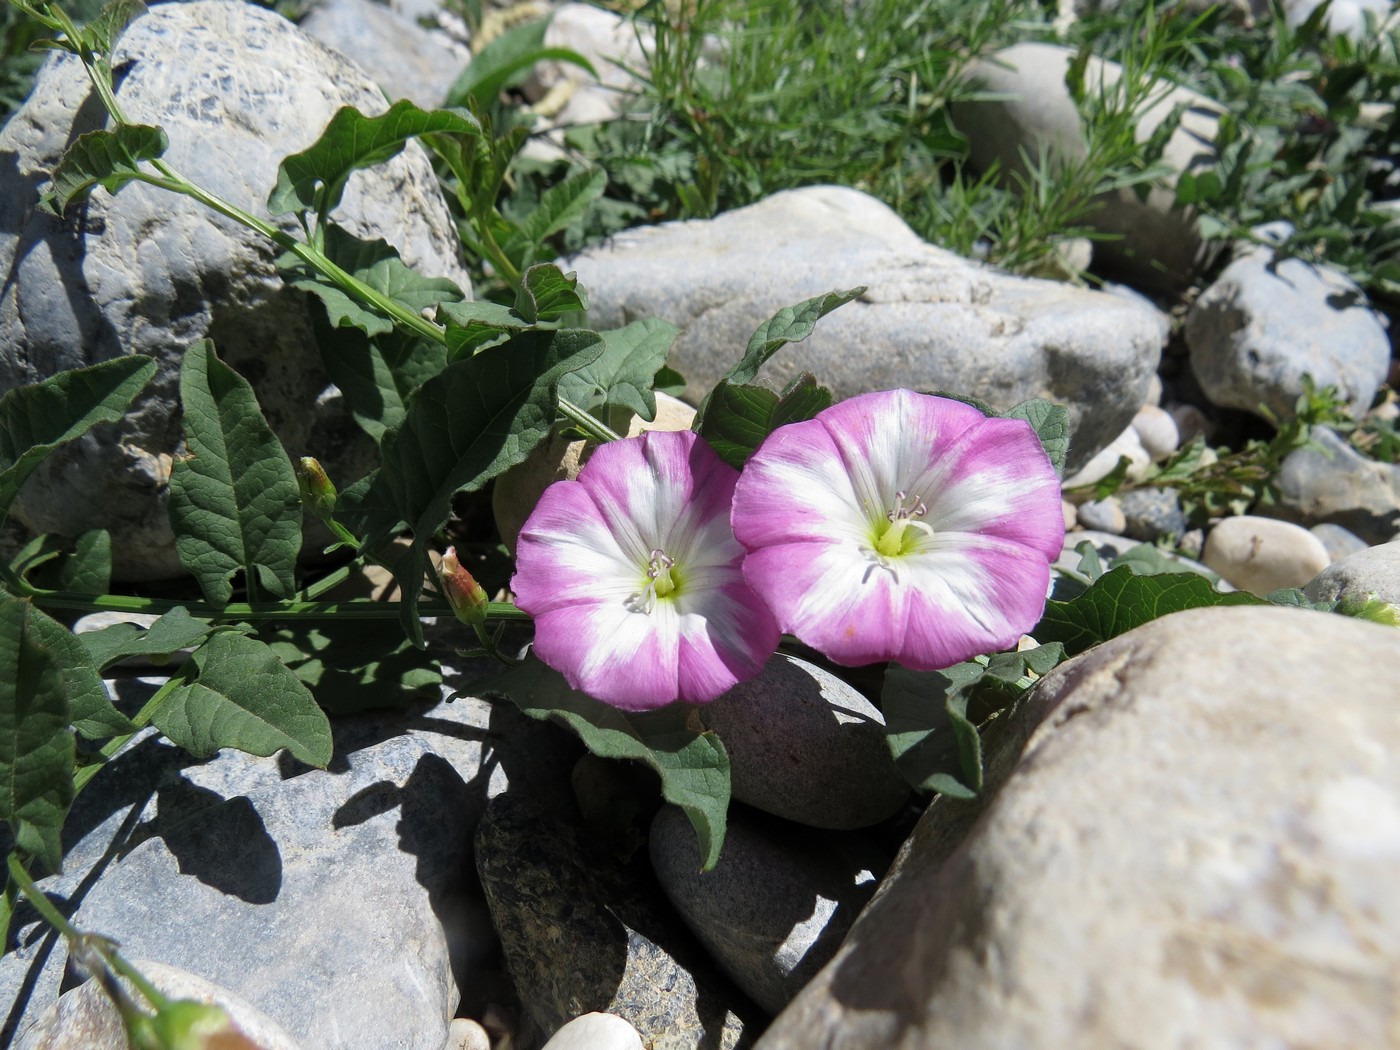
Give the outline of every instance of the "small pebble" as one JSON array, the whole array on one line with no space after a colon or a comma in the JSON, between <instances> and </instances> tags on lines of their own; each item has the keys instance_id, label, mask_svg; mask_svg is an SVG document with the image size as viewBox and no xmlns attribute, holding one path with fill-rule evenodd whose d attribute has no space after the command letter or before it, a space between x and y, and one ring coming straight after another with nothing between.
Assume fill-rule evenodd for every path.
<instances>
[{"instance_id":1,"label":"small pebble","mask_svg":"<svg viewBox=\"0 0 1400 1050\"><path fill-rule=\"evenodd\" d=\"M1328 567L1307 585L1306 594L1314 600L1329 601L1344 598L1359 600L1373 597L1400 606L1400 540L1393 542L1363 549Z\"/></svg>"},{"instance_id":2,"label":"small pebble","mask_svg":"<svg viewBox=\"0 0 1400 1050\"><path fill-rule=\"evenodd\" d=\"M636 1029L624 1019L614 1014L594 1012L579 1016L562 1027L547 1041L542 1050L643 1050L643 1043Z\"/></svg>"},{"instance_id":3,"label":"small pebble","mask_svg":"<svg viewBox=\"0 0 1400 1050\"><path fill-rule=\"evenodd\" d=\"M485 1028L477 1021L467 1018L454 1018L450 1024L448 1038L443 1050L491 1050L491 1039Z\"/></svg>"},{"instance_id":4,"label":"small pebble","mask_svg":"<svg viewBox=\"0 0 1400 1050\"><path fill-rule=\"evenodd\" d=\"M1103 499L1089 501L1079 506L1077 516L1079 524L1088 529L1121 535L1125 532L1126 521L1122 505L1117 497L1110 496Z\"/></svg>"},{"instance_id":5,"label":"small pebble","mask_svg":"<svg viewBox=\"0 0 1400 1050\"><path fill-rule=\"evenodd\" d=\"M1178 429L1178 445L1187 443L1198 437L1209 437L1213 426L1206 414L1197 406L1187 403L1176 403L1168 406L1167 411Z\"/></svg>"},{"instance_id":6,"label":"small pebble","mask_svg":"<svg viewBox=\"0 0 1400 1050\"><path fill-rule=\"evenodd\" d=\"M1135 414L1131 425L1149 456L1155 461L1165 459L1178 449L1181 439L1179 428L1174 418L1165 410L1155 405L1145 405Z\"/></svg>"},{"instance_id":7,"label":"small pebble","mask_svg":"<svg viewBox=\"0 0 1400 1050\"><path fill-rule=\"evenodd\" d=\"M1322 523L1313 526L1308 530L1323 543L1334 563L1352 554L1369 549L1371 545L1351 531L1334 523Z\"/></svg>"},{"instance_id":8,"label":"small pebble","mask_svg":"<svg viewBox=\"0 0 1400 1050\"><path fill-rule=\"evenodd\" d=\"M1126 456L1131 461L1126 476L1130 482L1142 479L1151 463L1151 459L1134 429L1130 426L1107 447L1095 455L1078 472L1064 480L1063 487L1067 489L1091 485L1103 479L1115 468L1121 457Z\"/></svg>"},{"instance_id":9,"label":"small pebble","mask_svg":"<svg viewBox=\"0 0 1400 1050\"><path fill-rule=\"evenodd\" d=\"M1065 531L1068 532L1072 530L1077 523L1077 508L1072 502L1062 499L1062 514L1064 522Z\"/></svg>"},{"instance_id":10,"label":"small pebble","mask_svg":"<svg viewBox=\"0 0 1400 1050\"><path fill-rule=\"evenodd\" d=\"M1121 511L1125 519L1124 535L1145 542L1152 542L1162 537L1182 535L1187 530L1189 523L1181 507L1179 496L1173 489L1148 487L1125 492L1120 498Z\"/></svg>"},{"instance_id":11,"label":"small pebble","mask_svg":"<svg viewBox=\"0 0 1400 1050\"><path fill-rule=\"evenodd\" d=\"M1331 559L1321 541L1302 526L1255 516L1240 516L1225 519L1213 528L1207 537L1203 558L1206 565L1236 587L1263 596L1279 588L1302 587L1329 565Z\"/></svg>"}]
</instances>

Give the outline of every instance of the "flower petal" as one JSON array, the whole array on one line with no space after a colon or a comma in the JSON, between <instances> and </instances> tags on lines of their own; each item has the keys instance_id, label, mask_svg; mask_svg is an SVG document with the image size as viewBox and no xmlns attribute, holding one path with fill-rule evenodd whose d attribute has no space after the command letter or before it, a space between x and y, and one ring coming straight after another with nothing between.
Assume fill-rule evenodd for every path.
<instances>
[{"instance_id":1,"label":"flower petal","mask_svg":"<svg viewBox=\"0 0 1400 1050\"><path fill-rule=\"evenodd\" d=\"M743 580L740 564L745 552L729 526L729 505L738 474L691 432L654 432L607 444L597 450L576 481L559 482L548 489L520 532L514 588L517 604L535 618L537 654L578 689L622 709L645 710L680 699L695 703L711 699L757 673L781 640L776 620ZM663 551L679 585L670 596L646 595L653 551Z\"/></svg>"}]
</instances>

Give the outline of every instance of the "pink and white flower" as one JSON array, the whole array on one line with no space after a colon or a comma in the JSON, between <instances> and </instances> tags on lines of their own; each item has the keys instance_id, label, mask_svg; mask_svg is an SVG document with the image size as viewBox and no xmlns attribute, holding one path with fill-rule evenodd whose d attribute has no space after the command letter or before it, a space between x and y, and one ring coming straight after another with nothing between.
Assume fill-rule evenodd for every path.
<instances>
[{"instance_id":1,"label":"pink and white flower","mask_svg":"<svg viewBox=\"0 0 1400 1050\"><path fill-rule=\"evenodd\" d=\"M520 532L513 588L517 605L535 618L535 654L566 677L572 687L625 710L645 710L676 701L708 701L758 673L781 638L774 617L746 584L740 567L745 553L729 527L730 504L738 474L692 432L653 432L600 446L575 481L561 481L548 488Z\"/></svg>"},{"instance_id":2,"label":"pink and white flower","mask_svg":"<svg viewBox=\"0 0 1400 1050\"><path fill-rule=\"evenodd\" d=\"M1044 608L1051 562L1062 551L1063 525L1058 478L1034 430L1021 419L990 418L962 402L903 390L860 395L772 433L748 461L736 489L731 520L738 540L750 551L743 565L745 579L773 610L782 628L836 661L850 666L893 659L913 669L940 669L978 655L1010 647L1037 622Z\"/></svg>"}]
</instances>

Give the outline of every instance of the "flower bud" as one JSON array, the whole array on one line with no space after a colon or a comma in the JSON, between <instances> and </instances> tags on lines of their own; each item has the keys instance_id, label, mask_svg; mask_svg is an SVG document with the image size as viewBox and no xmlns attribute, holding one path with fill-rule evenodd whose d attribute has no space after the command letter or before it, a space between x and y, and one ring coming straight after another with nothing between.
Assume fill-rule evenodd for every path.
<instances>
[{"instance_id":1,"label":"flower bud","mask_svg":"<svg viewBox=\"0 0 1400 1050\"><path fill-rule=\"evenodd\" d=\"M328 520L334 512L338 493L336 488L318 461L312 457L301 457L296 473L302 502L315 517L321 520Z\"/></svg>"},{"instance_id":2,"label":"flower bud","mask_svg":"<svg viewBox=\"0 0 1400 1050\"><path fill-rule=\"evenodd\" d=\"M458 619L464 624L476 626L485 623L488 597L485 591L469 572L458 561L454 547L449 547L443 555L438 570L439 578L446 598Z\"/></svg>"},{"instance_id":3,"label":"flower bud","mask_svg":"<svg viewBox=\"0 0 1400 1050\"><path fill-rule=\"evenodd\" d=\"M219 1006L190 1000L178 1000L167 1003L158 1013L154 1021L154 1032L161 1050L257 1050L257 1045L245 1035L233 1024L225 1010Z\"/></svg>"}]
</instances>

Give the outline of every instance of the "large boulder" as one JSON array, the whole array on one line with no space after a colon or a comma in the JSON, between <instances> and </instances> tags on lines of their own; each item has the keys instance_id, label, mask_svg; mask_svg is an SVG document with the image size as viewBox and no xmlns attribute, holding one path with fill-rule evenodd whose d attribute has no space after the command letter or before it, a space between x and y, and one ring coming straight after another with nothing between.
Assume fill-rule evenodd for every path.
<instances>
[{"instance_id":1,"label":"large boulder","mask_svg":"<svg viewBox=\"0 0 1400 1050\"><path fill-rule=\"evenodd\" d=\"M867 391L903 387L976 396L1003 410L1028 397L1044 397L1067 406L1071 421L1070 470L1077 469L1127 427L1144 399L1159 360L1163 336L1156 311L1144 302L1047 280L1019 277L967 260L924 242L888 206L857 190L829 185L780 192L751 206L716 217L631 230L560 262L589 287L592 324L617 327L643 316L659 316L682 328L670 361L687 379L686 398L696 403L738 361L755 329L782 308L829 291L868 286L861 298L824 318L805 342L782 351L766 366L762 377L776 384L809 370L840 399Z\"/></svg>"},{"instance_id":2,"label":"large boulder","mask_svg":"<svg viewBox=\"0 0 1400 1050\"><path fill-rule=\"evenodd\" d=\"M991 783L1005 782L982 810L940 798L928 809L878 894L835 957L760 1039L760 1050L824 1048L1031 1047L1119 1048L1311 1046L1393 1047L1400 988L1400 898L1393 892L1400 855L1400 714L1394 683L1400 675L1400 631L1324 613L1253 606L1198 610L1167 616L1091 650L1048 675L1006 730L1014 765L1006 776L994 753Z\"/></svg>"},{"instance_id":3,"label":"large boulder","mask_svg":"<svg viewBox=\"0 0 1400 1050\"><path fill-rule=\"evenodd\" d=\"M60 221L38 207L40 194L69 142L105 124L105 115L79 62L68 55L54 55L39 73L32 96L0 133L0 274L0 391L129 353L150 355L160 364L156 377L122 424L103 429L53 455L27 486L17 512L29 528L72 536L97 527L112 531L116 575L130 580L168 577L180 572L164 503L172 457L181 454L177 375L184 350L201 338L212 337L222 358L252 382L268 420L294 455L316 454L342 482L368 470L371 453L320 366L307 294L287 287L273 265L280 248L188 198L136 183L111 196L100 190ZM384 96L369 77L274 13L246 3L201 0L155 6L126 32L115 51L119 99L130 121L164 126L171 140L165 158L178 172L263 219L281 158L310 146L339 107L352 104L368 114L385 110ZM426 154L414 144L385 165L353 175L335 219L357 236L385 239L423 274L450 277L469 293L455 231Z\"/></svg>"}]
</instances>

